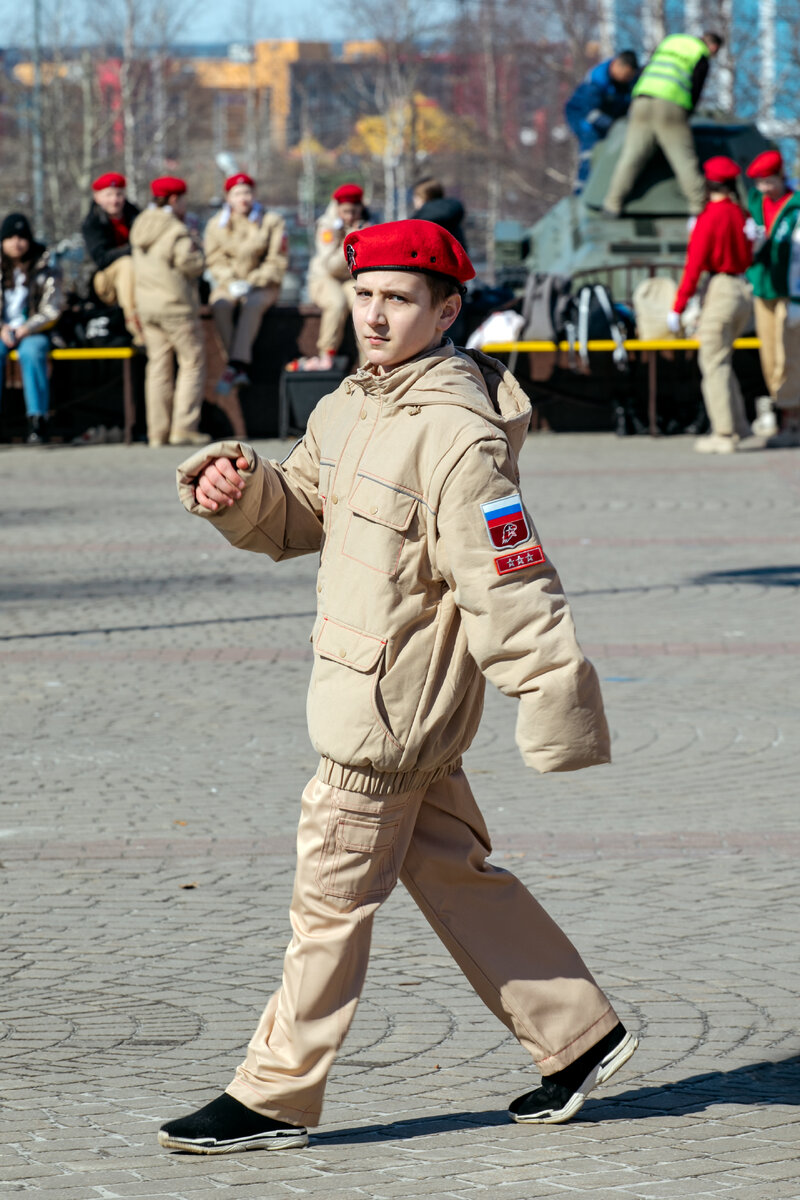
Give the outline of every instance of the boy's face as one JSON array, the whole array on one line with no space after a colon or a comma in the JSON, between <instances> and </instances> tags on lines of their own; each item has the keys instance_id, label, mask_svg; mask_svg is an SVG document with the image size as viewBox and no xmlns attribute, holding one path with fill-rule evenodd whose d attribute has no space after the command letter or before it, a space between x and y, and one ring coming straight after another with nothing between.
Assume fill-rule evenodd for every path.
<instances>
[{"instance_id":1,"label":"boy's face","mask_svg":"<svg viewBox=\"0 0 800 1200\"><path fill-rule=\"evenodd\" d=\"M119 218L123 212L126 198L125 189L117 186L109 186L94 192L94 198L99 207L110 217Z\"/></svg>"},{"instance_id":2,"label":"boy's face","mask_svg":"<svg viewBox=\"0 0 800 1200\"><path fill-rule=\"evenodd\" d=\"M251 186L242 182L233 186L227 194L227 201L232 211L238 215L248 216L253 209L254 201L254 192Z\"/></svg>"},{"instance_id":3,"label":"boy's face","mask_svg":"<svg viewBox=\"0 0 800 1200\"><path fill-rule=\"evenodd\" d=\"M454 322L462 305L459 294L452 294L441 304L434 307L428 285L423 275L407 271L371 270L360 274L355 282L353 317L357 339L366 360L381 373L439 345L445 332Z\"/></svg>"},{"instance_id":4,"label":"boy's face","mask_svg":"<svg viewBox=\"0 0 800 1200\"><path fill-rule=\"evenodd\" d=\"M359 203L345 202L338 202L338 214L345 228L350 229L354 228L362 218L362 207Z\"/></svg>"},{"instance_id":5,"label":"boy's face","mask_svg":"<svg viewBox=\"0 0 800 1200\"><path fill-rule=\"evenodd\" d=\"M773 175L768 177L756 179L755 182L757 190L770 199L780 199L786 191L785 181L781 175Z\"/></svg>"}]
</instances>

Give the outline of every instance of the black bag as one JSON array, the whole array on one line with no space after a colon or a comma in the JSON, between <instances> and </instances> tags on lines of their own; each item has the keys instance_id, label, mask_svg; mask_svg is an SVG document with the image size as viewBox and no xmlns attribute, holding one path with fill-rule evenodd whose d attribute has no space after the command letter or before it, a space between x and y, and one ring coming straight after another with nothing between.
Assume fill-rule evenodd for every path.
<instances>
[{"instance_id":1,"label":"black bag","mask_svg":"<svg viewBox=\"0 0 800 1200\"><path fill-rule=\"evenodd\" d=\"M587 345L589 341L611 340L616 344L610 360L619 371L626 371L628 366L628 355L624 345L627 334L626 327L614 304L613 298L608 288L601 284L588 284L581 287L578 293L570 297L566 315L566 333L570 348L570 365L575 366L574 358L576 346L582 368L587 371L597 362L591 360ZM596 358L608 359L607 352L599 352Z\"/></svg>"},{"instance_id":2,"label":"black bag","mask_svg":"<svg viewBox=\"0 0 800 1200\"><path fill-rule=\"evenodd\" d=\"M279 420L278 437L285 438L292 434L303 434L312 411L323 397L335 391L347 374L347 358L338 355L334 360L334 368L328 371L312 370L282 371L279 386Z\"/></svg>"},{"instance_id":3,"label":"black bag","mask_svg":"<svg viewBox=\"0 0 800 1200\"><path fill-rule=\"evenodd\" d=\"M119 306L108 307L92 301L80 301L73 303L62 315L55 330L54 344L71 347L104 348L127 346L131 344L131 338L126 328L123 311Z\"/></svg>"}]
</instances>

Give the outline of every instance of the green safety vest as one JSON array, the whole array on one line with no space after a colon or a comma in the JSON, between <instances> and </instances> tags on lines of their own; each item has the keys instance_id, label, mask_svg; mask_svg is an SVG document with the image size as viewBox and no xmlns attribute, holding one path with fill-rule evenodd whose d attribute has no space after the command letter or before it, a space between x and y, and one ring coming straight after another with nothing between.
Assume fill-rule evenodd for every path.
<instances>
[{"instance_id":1,"label":"green safety vest","mask_svg":"<svg viewBox=\"0 0 800 1200\"><path fill-rule=\"evenodd\" d=\"M633 89L632 96L643 95L660 98L678 104L688 111L692 111L692 76L697 63L704 57L709 57L709 49L701 39L688 35L681 34L668 36L658 45Z\"/></svg>"}]
</instances>

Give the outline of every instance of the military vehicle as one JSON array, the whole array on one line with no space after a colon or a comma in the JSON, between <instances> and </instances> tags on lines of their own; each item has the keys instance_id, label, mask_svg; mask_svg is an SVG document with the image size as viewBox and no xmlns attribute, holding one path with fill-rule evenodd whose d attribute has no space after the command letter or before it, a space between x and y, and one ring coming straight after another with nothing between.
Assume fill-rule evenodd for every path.
<instances>
[{"instance_id":1,"label":"military vehicle","mask_svg":"<svg viewBox=\"0 0 800 1200\"><path fill-rule=\"evenodd\" d=\"M672 273L679 273L683 265L688 237L688 204L661 150L657 150L641 173L625 204L623 216L615 219L602 213L603 202L625 138L627 120L615 122L606 139L598 143L593 152L590 177L581 196L564 197L527 232L531 250L525 264L529 270L579 277L576 282L605 282L619 301L630 302L635 284L659 267L672 266ZM756 155L774 145L751 123L724 121L695 116L690 122L700 162L717 155L728 155L744 169ZM740 199L746 199L743 186Z\"/></svg>"},{"instance_id":2,"label":"military vehicle","mask_svg":"<svg viewBox=\"0 0 800 1200\"><path fill-rule=\"evenodd\" d=\"M605 283L617 304L631 308L634 289L642 279L658 274L680 279L688 240L689 206L661 150L654 152L626 200L622 216L615 218L602 213L602 205L625 138L627 121L615 122L606 138L594 148L590 176L581 196L566 196L525 233L530 249L525 265L528 271L571 276L574 292L585 283ZM664 432L702 431L706 423L694 351L659 354L657 385L641 355L633 354L627 372L614 371L609 355L592 355L591 376L568 369L562 357L545 362L529 356L530 394L537 402L538 418L556 429L616 429L621 433L649 429L648 394L656 386L660 430ZM700 162L717 155L728 155L744 169L756 155L774 145L752 123L697 116L690 120ZM748 401L764 390L755 350L736 352L734 363ZM745 182L740 182L740 200L745 202Z\"/></svg>"}]
</instances>

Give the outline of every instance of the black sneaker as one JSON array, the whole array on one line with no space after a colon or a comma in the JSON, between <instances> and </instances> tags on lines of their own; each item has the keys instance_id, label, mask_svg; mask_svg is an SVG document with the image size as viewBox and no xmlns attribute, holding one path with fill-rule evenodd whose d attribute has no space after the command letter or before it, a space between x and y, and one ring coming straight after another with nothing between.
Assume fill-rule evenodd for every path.
<instances>
[{"instance_id":1,"label":"black sneaker","mask_svg":"<svg viewBox=\"0 0 800 1200\"><path fill-rule=\"evenodd\" d=\"M223 1094L196 1112L165 1124L158 1132L158 1142L164 1148L200 1154L219 1154L258 1149L272 1150L305 1147L309 1143L306 1127L292 1125L263 1116L246 1107L227 1093Z\"/></svg>"},{"instance_id":2,"label":"black sneaker","mask_svg":"<svg viewBox=\"0 0 800 1200\"><path fill-rule=\"evenodd\" d=\"M567 1068L543 1078L540 1087L515 1099L509 1107L509 1114L514 1121L520 1123L563 1123L569 1121L582 1107L588 1095L595 1087L606 1082L632 1056L638 1045L638 1038L627 1032L620 1022L614 1029Z\"/></svg>"}]
</instances>

